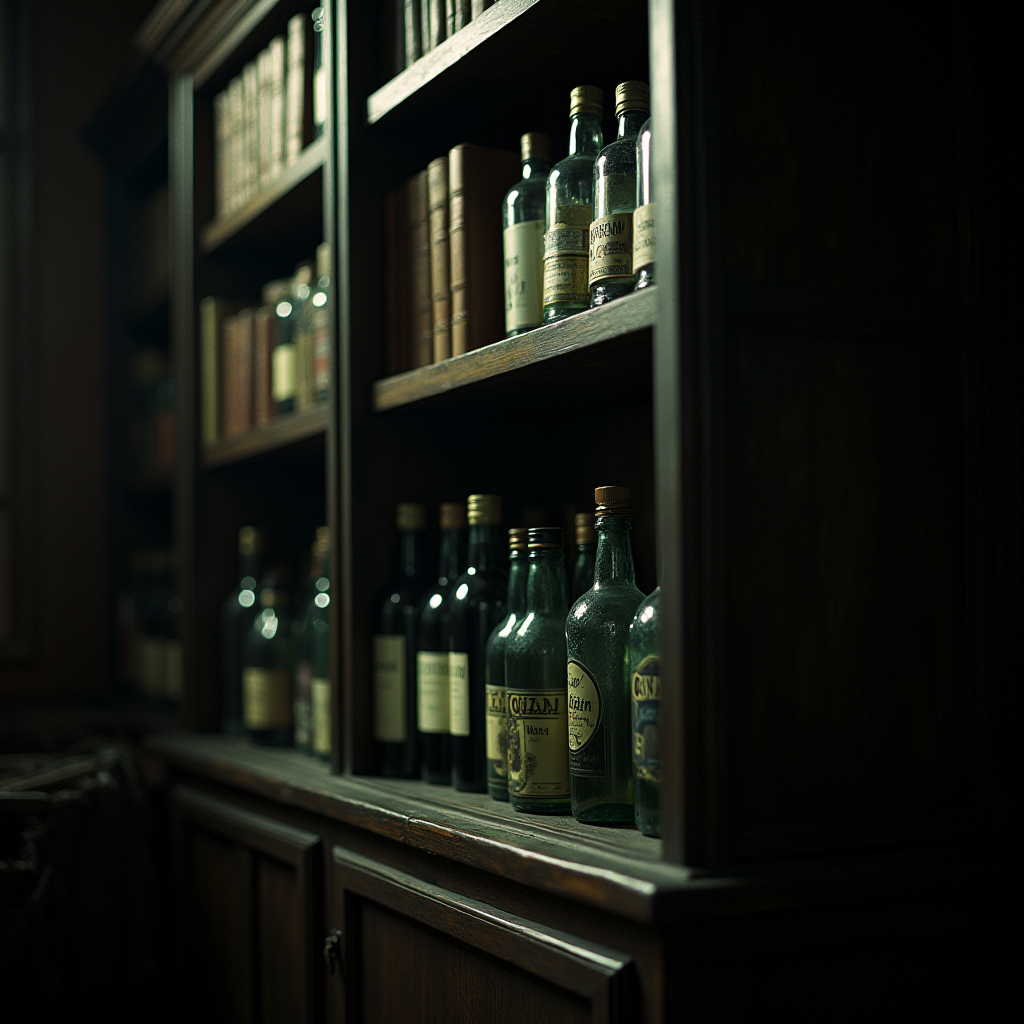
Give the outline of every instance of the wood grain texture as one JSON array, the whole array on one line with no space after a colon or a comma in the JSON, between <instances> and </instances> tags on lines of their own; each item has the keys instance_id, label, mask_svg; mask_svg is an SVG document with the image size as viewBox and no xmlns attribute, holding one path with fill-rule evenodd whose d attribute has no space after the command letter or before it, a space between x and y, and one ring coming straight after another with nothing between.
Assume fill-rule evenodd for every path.
<instances>
[{"instance_id":1,"label":"wood grain texture","mask_svg":"<svg viewBox=\"0 0 1024 1024\"><path fill-rule=\"evenodd\" d=\"M329 412L325 404L304 412L279 415L268 423L252 429L240 436L222 439L204 448L202 460L205 467L214 468L253 459L316 438L321 438L327 429Z\"/></svg>"}]
</instances>

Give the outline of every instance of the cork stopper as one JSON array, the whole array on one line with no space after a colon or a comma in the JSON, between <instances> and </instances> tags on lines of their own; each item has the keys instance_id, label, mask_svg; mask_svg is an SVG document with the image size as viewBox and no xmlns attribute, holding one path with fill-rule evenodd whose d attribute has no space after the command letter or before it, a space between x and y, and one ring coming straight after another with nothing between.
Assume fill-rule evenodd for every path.
<instances>
[{"instance_id":1,"label":"cork stopper","mask_svg":"<svg viewBox=\"0 0 1024 1024\"><path fill-rule=\"evenodd\" d=\"M548 134L542 133L531 133L522 134L521 141L521 161L525 162L531 159L540 159L546 161L550 159L550 147Z\"/></svg>"},{"instance_id":2,"label":"cork stopper","mask_svg":"<svg viewBox=\"0 0 1024 1024\"><path fill-rule=\"evenodd\" d=\"M424 505L416 503L399 503L396 507L396 525L399 530L408 531L416 531L425 529L426 523L426 513Z\"/></svg>"},{"instance_id":3,"label":"cork stopper","mask_svg":"<svg viewBox=\"0 0 1024 1024\"><path fill-rule=\"evenodd\" d=\"M467 504L468 521L470 525L500 525L502 516L502 500L500 495L480 494L475 494L468 497Z\"/></svg>"},{"instance_id":4,"label":"cork stopper","mask_svg":"<svg viewBox=\"0 0 1024 1024\"><path fill-rule=\"evenodd\" d=\"M331 253L329 243L325 242L319 245L316 250L316 272L318 278L326 277L330 277L331 261Z\"/></svg>"},{"instance_id":5,"label":"cork stopper","mask_svg":"<svg viewBox=\"0 0 1024 1024\"><path fill-rule=\"evenodd\" d=\"M594 522L594 514L589 512L582 512L575 515L575 543L578 545L591 545L596 544L596 532Z\"/></svg>"},{"instance_id":6,"label":"cork stopper","mask_svg":"<svg viewBox=\"0 0 1024 1024\"><path fill-rule=\"evenodd\" d=\"M265 538L262 531L252 526L244 526L239 530L238 539L238 554L245 557L263 553Z\"/></svg>"},{"instance_id":7,"label":"cork stopper","mask_svg":"<svg viewBox=\"0 0 1024 1024\"><path fill-rule=\"evenodd\" d=\"M517 528L510 528L508 532L509 536L509 549L520 551L526 549L528 544L528 536L529 532L527 528L519 527Z\"/></svg>"},{"instance_id":8,"label":"cork stopper","mask_svg":"<svg viewBox=\"0 0 1024 1024\"><path fill-rule=\"evenodd\" d=\"M558 527L536 527L528 530L528 546L531 551L539 549L563 549L563 530Z\"/></svg>"},{"instance_id":9,"label":"cork stopper","mask_svg":"<svg viewBox=\"0 0 1024 1024\"><path fill-rule=\"evenodd\" d=\"M466 509L465 503L455 502L449 502L440 504L439 515L439 525L442 530L457 529L465 529L467 524Z\"/></svg>"},{"instance_id":10,"label":"cork stopper","mask_svg":"<svg viewBox=\"0 0 1024 1024\"><path fill-rule=\"evenodd\" d=\"M603 115L603 92L600 87L592 86L577 86L570 93L570 116L582 113L595 114L599 116Z\"/></svg>"},{"instance_id":11,"label":"cork stopper","mask_svg":"<svg viewBox=\"0 0 1024 1024\"><path fill-rule=\"evenodd\" d=\"M641 110L650 112L649 87L647 83L636 81L628 81L617 85L615 92L615 109L617 117L627 110Z\"/></svg>"},{"instance_id":12,"label":"cork stopper","mask_svg":"<svg viewBox=\"0 0 1024 1024\"><path fill-rule=\"evenodd\" d=\"M595 488L596 517L614 516L625 516L630 514L630 492L628 487L608 485Z\"/></svg>"}]
</instances>

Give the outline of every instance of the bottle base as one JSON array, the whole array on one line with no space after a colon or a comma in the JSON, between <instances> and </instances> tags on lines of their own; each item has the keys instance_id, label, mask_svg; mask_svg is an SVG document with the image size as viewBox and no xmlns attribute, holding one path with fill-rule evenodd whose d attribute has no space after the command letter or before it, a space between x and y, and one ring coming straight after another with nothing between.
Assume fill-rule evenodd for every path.
<instances>
[{"instance_id":1,"label":"bottle base","mask_svg":"<svg viewBox=\"0 0 1024 1024\"><path fill-rule=\"evenodd\" d=\"M592 289L591 296L590 308L597 308L625 295L632 293L634 286L633 278L629 278L620 284L610 284L597 285Z\"/></svg>"},{"instance_id":2,"label":"bottle base","mask_svg":"<svg viewBox=\"0 0 1024 1024\"><path fill-rule=\"evenodd\" d=\"M568 802L550 803L536 803L532 801L521 801L511 797L509 801L513 809L517 812L551 816L558 815L568 815L572 812Z\"/></svg>"},{"instance_id":3,"label":"bottle base","mask_svg":"<svg viewBox=\"0 0 1024 1024\"><path fill-rule=\"evenodd\" d=\"M545 309L542 326L545 326L560 321L578 313L582 312L589 308L588 304L566 303L559 303Z\"/></svg>"},{"instance_id":4,"label":"bottle base","mask_svg":"<svg viewBox=\"0 0 1024 1024\"><path fill-rule=\"evenodd\" d=\"M603 825L614 827L634 827L634 808L628 804L601 804L581 810L573 808L573 814L577 821L588 824Z\"/></svg>"},{"instance_id":5,"label":"bottle base","mask_svg":"<svg viewBox=\"0 0 1024 1024\"><path fill-rule=\"evenodd\" d=\"M507 788L503 788L489 784L488 787L488 795L493 799L500 802L509 802L509 797Z\"/></svg>"}]
</instances>

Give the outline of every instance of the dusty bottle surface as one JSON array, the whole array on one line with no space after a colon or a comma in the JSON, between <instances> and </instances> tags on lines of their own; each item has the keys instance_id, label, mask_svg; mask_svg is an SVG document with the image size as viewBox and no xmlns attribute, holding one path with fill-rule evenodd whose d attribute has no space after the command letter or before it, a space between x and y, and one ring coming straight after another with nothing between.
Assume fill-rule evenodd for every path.
<instances>
[{"instance_id":1,"label":"dusty bottle surface","mask_svg":"<svg viewBox=\"0 0 1024 1024\"><path fill-rule=\"evenodd\" d=\"M540 133L528 133L521 137L522 179L506 194L503 205L503 249L505 292L505 320L506 336L510 338L541 325L543 312L543 257L545 186L550 164L548 136Z\"/></svg>"},{"instance_id":2,"label":"dusty bottle surface","mask_svg":"<svg viewBox=\"0 0 1024 1024\"><path fill-rule=\"evenodd\" d=\"M660 586L640 606L629 630L628 666L631 700L631 716L633 736L634 802L634 823L644 835L660 836L660 800L661 778L660 733L660 668L661 660L659 627Z\"/></svg>"}]
</instances>

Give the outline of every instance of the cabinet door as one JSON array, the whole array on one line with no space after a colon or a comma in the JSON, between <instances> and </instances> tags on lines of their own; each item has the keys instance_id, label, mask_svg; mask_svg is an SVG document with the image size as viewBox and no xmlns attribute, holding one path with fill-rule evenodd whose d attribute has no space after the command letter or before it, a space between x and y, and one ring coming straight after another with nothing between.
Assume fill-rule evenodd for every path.
<instances>
[{"instance_id":1,"label":"cabinet door","mask_svg":"<svg viewBox=\"0 0 1024 1024\"><path fill-rule=\"evenodd\" d=\"M172 796L177 861L179 946L183 977L183 1008L199 1019L238 1022L311 1022L320 1018L322 999L322 874L320 837L191 789L178 786Z\"/></svg>"},{"instance_id":2,"label":"cabinet door","mask_svg":"<svg viewBox=\"0 0 1024 1024\"><path fill-rule=\"evenodd\" d=\"M340 932L335 977L330 986L335 1021L351 1024L389 1021L467 1024L514 1019L517 1024L540 1024L544 1022L602 1024L639 1018L631 958L447 891L406 873L337 846L333 848L332 925Z\"/></svg>"}]
</instances>

